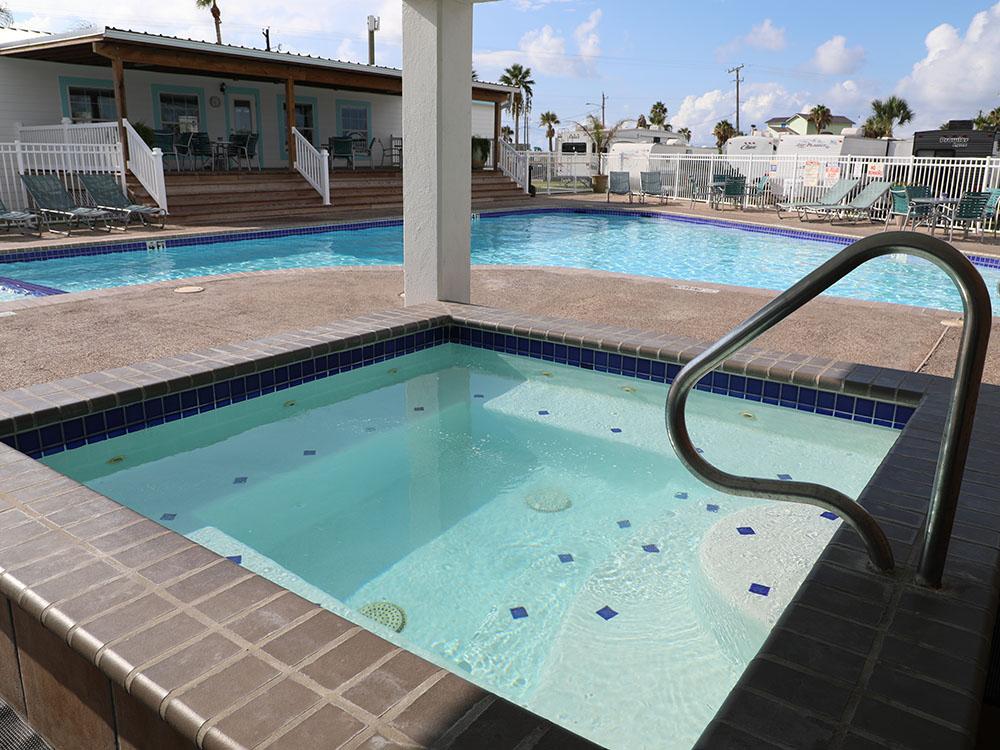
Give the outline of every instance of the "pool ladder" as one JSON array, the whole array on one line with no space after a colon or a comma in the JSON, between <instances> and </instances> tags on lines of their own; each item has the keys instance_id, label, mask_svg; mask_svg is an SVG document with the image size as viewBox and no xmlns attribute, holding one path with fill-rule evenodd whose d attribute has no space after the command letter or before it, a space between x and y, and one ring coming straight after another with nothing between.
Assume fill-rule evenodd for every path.
<instances>
[{"instance_id":1,"label":"pool ladder","mask_svg":"<svg viewBox=\"0 0 1000 750\"><path fill-rule=\"evenodd\" d=\"M905 254L927 259L943 269L957 286L964 307L964 325L924 532L921 555L917 569L917 581L932 588L940 586L970 441L977 400L990 334L992 310L986 283L967 257L942 239L910 232L888 232L858 240L821 265L691 361L676 375L666 400L666 425L671 444L683 464L706 485L730 494L815 505L842 515L864 540L872 564L882 572L892 572L894 565L893 553L883 530L868 511L839 490L815 483L740 476L724 472L702 457L693 444L687 429L685 406L691 389L722 362L866 262L888 254Z\"/></svg>"}]
</instances>

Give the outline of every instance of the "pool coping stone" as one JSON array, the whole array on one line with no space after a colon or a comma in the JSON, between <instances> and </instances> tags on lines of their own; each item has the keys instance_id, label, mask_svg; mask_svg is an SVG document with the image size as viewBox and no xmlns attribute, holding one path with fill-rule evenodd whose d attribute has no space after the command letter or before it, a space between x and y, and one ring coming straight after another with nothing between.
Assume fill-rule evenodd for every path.
<instances>
[{"instance_id":1,"label":"pool coping stone","mask_svg":"<svg viewBox=\"0 0 1000 750\"><path fill-rule=\"evenodd\" d=\"M347 748L377 736L401 744L442 746L495 737L481 747L532 747L547 740L567 749L594 745L405 651L75 482L0 442L0 592L200 747L294 747L309 725L352 728ZM751 348L725 362L722 374L894 403L907 410L901 433L860 497L888 534L899 567L892 577L873 573L857 535L841 526L696 746L853 747L855 742L938 748L972 748L988 674L1000 579L1000 516L992 502L1000 482L1000 439L989 429L1000 417L1000 388L984 385L942 591L930 592L911 582L947 403L949 380L926 375ZM523 340L678 366L705 349L702 343L687 338L451 303L388 310L305 330L0 393L0 437L65 423L105 409L117 408L360 347L444 329L486 348L515 353ZM212 683L232 674L256 675L257 688L213 703ZM382 679L399 681L404 669L406 689L385 710L364 686ZM352 675L330 670L338 650L352 654ZM349 700L362 693L377 715ZM490 734L500 716L511 734ZM427 347L453 340L427 336ZM727 391L712 380L702 390Z\"/></svg>"}]
</instances>

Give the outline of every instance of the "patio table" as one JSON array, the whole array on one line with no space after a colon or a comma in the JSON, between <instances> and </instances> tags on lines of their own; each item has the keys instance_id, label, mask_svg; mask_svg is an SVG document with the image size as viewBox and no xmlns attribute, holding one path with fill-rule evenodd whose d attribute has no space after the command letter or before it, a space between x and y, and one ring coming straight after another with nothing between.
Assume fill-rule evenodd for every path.
<instances>
[{"instance_id":1,"label":"patio table","mask_svg":"<svg viewBox=\"0 0 1000 750\"><path fill-rule=\"evenodd\" d=\"M213 161L221 164L223 169L228 171L229 167L228 151L233 141L220 139L213 143Z\"/></svg>"},{"instance_id":2,"label":"patio table","mask_svg":"<svg viewBox=\"0 0 1000 750\"><path fill-rule=\"evenodd\" d=\"M926 197L910 198L910 204L914 206L929 206L930 209L927 215L913 224L914 229L921 225L925 225L929 227L930 233L933 234L936 228L938 220L942 214L943 209L949 206L957 205L961 202L959 198L954 198L942 197L936 198Z\"/></svg>"},{"instance_id":3,"label":"patio table","mask_svg":"<svg viewBox=\"0 0 1000 750\"><path fill-rule=\"evenodd\" d=\"M718 208L719 204L719 200L723 194L726 182L724 181L713 181L708 184L709 192L709 206L712 208Z\"/></svg>"}]
</instances>

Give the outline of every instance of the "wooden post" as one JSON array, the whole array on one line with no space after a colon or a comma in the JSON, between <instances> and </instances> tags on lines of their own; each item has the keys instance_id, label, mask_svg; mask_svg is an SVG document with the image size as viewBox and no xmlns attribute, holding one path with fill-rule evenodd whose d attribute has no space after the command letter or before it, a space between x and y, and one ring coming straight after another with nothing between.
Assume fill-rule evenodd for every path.
<instances>
[{"instance_id":1,"label":"wooden post","mask_svg":"<svg viewBox=\"0 0 1000 750\"><path fill-rule=\"evenodd\" d=\"M119 136L124 160L127 165L129 157L127 138L123 121L127 118L127 111L124 78L124 65L121 57L114 57L112 61L113 83L114 93L117 113Z\"/></svg>"},{"instance_id":2,"label":"wooden post","mask_svg":"<svg viewBox=\"0 0 1000 750\"><path fill-rule=\"evenodd\" d=\"M500 144L501 122L501 103L497 100L494 104L493 149L493 171L499 171Z\"/></svg>"},{"instance_id":3,"label":"wooden post","mask_svg":"<svg viewBox=\"0 0 1000 750\"><path fill-rule=\"evenodd\" d=\"M295 126L296 121L295 116L295 104L294 81L291 77L286 80L286 131L288 159L288 166L290 170L294 168L296 157L296 145L293 137L292 130Z\"/></svg>"}]
</instances>

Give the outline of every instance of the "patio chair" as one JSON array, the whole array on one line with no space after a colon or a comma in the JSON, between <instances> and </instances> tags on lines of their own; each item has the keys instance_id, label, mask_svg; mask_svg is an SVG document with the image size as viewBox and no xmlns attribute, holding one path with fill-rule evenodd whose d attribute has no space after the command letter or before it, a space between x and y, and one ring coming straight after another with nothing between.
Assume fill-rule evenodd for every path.
<instances>
[{"instance_id":1,"label":"patio chair","mask_svg":"<svg viewBox=\"0 0 1000 750\"><path fill-rule=\"evenodd\" d=\"M977 226L982 240L983 237L983 226L986 215L986 207L991 197L991 191L971 191L963 194L958 204L949 210L945 209L939 212L938 219L949 231L949 242L953 239L954 231L956 226L964 228L964 238L968 238L969 229Z\"/></svg>"},{"instance_id":2,"label":"patio chair","mask_svg":"<svg viewBox=\"0 0 1000 750\"><path fill-rule=\"evenodd\" d=\"M640 202L644 202L646 197L660 198L661 204L669 202L670 194L670 188L666 187L662 184L662 174L656 170L652 172L640 172Z\"/></svg>"},{"instance_id":3,"label":"patio chair","mask_svg":"<svg viewBox=\"0 0 1000 750\"><path fill-rule=\"evenodd\" d=\"M349 137L332 136L328 141L328 147L330 159L330 166L333 167L336 159L345 159L353 170L355 167L354 160L353 139Z\"/></svg>"},{"instance_id":4,"label":"patio chair","mask_svg":"<svg viewBox=\"0 0 1000 750\"><path fill-rule=\"evenodd\" d=\"M390 135L388 148L380 139L380 144L382 148L382 155L381 166L386 166L386 158L388 155L389 161L389 166L393 168L402 168L402 151L403 141L402 137Z\"/></svg>"},{"instance_id":5,"label":"patio chair","mask_svg":"<svg viewBox=\"0 0 1000 750\"><path fill-rule=\"evenodd\" d=\"M207 159L213 171L215 170L215 151L211 140L208 133L200 131L191 133L188 143L187 149L192 165L192 169L196 169L200 168L198 161Z\"/></svg>"},{"instance_id":6,"label":"patio chair","mask_svg":"<svg viewBox=\"0 0 1000 750\"><path fill-rule=\"evenodd\" d=\"M98 208L109 212L123 222L123 229L127 227L133 218L137 218L144 226L149 224L153 217L161 219L161 229L165 228L165 221L166 211L158 207L149 206L132 202L123 190L119 182L114 175L107 173L102 174L81 174L80 179Z\"/></svg>"},{"instance_id":7,"label":"patio chair","mask_svg":"<svg viewBox=\"0 0 1000 750\"><path fill-rule=\"evenodd\" d=\"M859 179L851 179L841 178L817 201L779 202L775 204L779 220L782 218L782 211L788 212L795 211L800 219L803 219L803 210L810 208L819 208L837 206L852 192L859 183Z\"/></svg>"},{"instance_id":8,"label":"patio chair","mask_svg":"<svg viewBox=\"0 0 1000 750\"><path fill-rule=\"evenodd\" d=\"M761 204L765 203L771 194L770 189L770 175L764 174L752 185L747 187L746 198L749 200L760 199Z\"/></svg>"},{"instance_id":9,"label":"patio chair","mask_svg":"<svg viewBox=\"0 0 1000 750\"><path fill-rule=\"evenodd\" d=\"M712 198L711 193L711 189L707 186L699 184L694 174L688 176L690 195L691 207L693 207L696 200L706 200L711 202Z\"/></svg>"},{"instance_id":10,"label":"patio chair","mask_svg":"<svg viewBox=\"0 0 1000 750\"><path fill-rule=\"evenodd\" d=\"M723 188L717 199L717 205L721 205L728 202L733 204L734 208L738 208L743 209L745 205L746 189L746 182L745 177L726 177Z\"/></svg>"},{"instance_id":11,"label":"patio chair","mask_svg":"<svg viewBox=\"0 0 1000 750\"><path fill-rule=\"evenodd\" d=\"M887 215L884 229L888 230L890 222L895 218L902 217L903 221L901 229L905 230L909 223L916 223L921 220L928 218L932 212L933 206L929 204L915 204L911 202L915 198L927 198L931 196L931 188L924 186L899 186L890 188L890 207Z\"/></svg>"},{"instance_id":12,"label":"patio chair","mask_svg":"<svg viewBox=\"0 0 1000 750\"><path fill-rule=\"evenodd\" d=\"M998 230L998 224L1000 224L1000 188L993 188L990 190L991 196L987 203L985 211L985 221L991 224L994 241L996 241Z\"/></svg>"},{"instance_id":13,"label":"patio chair","mask_svg":"<svg viewBox=\"0 0 1000 750\"><path fill-rule=\"evenodd\" d=\"M160 149L163 154L165 166L167 161L168 157L173 157L175 161L175 169L180 172L180 161L182 154L180 154L176 140L176 134L171 130L153 130L153 147Z\"/></svg>"},{"instance_id":14,"label":"patio chair","mask_svg":"<svg viewBox=\"0 0 1000 750\"><path fill-rule=\"evenodd\" d=\"M85 224L96 231L97 222L104 222L105 228L110 232L111 228L110 221L112 217L110 213L101 209L78 206L74 201L58 177L53 174L21 174L21 179L34 202L41 220L47 230L51 232L50 217L55 217L57 221L68 223L65 234L69 236L74 225Z\"/></svg>"},{"instance_id":15,"label":"patio chair","mask_svg":"<svg viewBox=\"0 0 1000 750\"><path fill-rule=\"evenodd\" d=\"M845 205L841 205L826 207L813 207L803 209L806 215L811 213L828 216L831 221L840 218L857 221L866 217L869 221L874 220L872 211L874 207L890 189L890 183L886 181L873 181L866 186L850 201Z\"/></svg>"},{"instance_id":16,"label":"patio chair","mask_svg":"<svg viewBox=\"0 0 1000 750\"><path fill-rule=\"evenodd\" d=\"M610 202L611 195L616 195L627 196L631 204L634 193L633 193L630 186L630 175L628 172L616 171L609 172L609 183L607 193L607 202Z\"/></svg>"},{"instance_id":17,"label":"patio chair","mask_svg":"<svg viewBox=\"0 0 1000 750\"><path fill-rule=\"evenodd\" d=\"M373 137L369 142L363 135L357 134L351 135L352 144L353 162L356 163L358 159L367 159L371 169L374 169L374 161L372 151L375 140Z\"/></svg>"},{"instance_id":18,"label":"patio chair","mask_svg":"<svg viewBox=\"0 0 1000 750\"><path fill-rule=\"evenodd\" d=\"M5 231L9 231L12 227L17 226L21 228L23 234L27 234L25 228L36 228L41 236L41 224L37 215L31 212L9 210L0 199L0 222L4 224Z\"/></svg>"}]
</instances>

